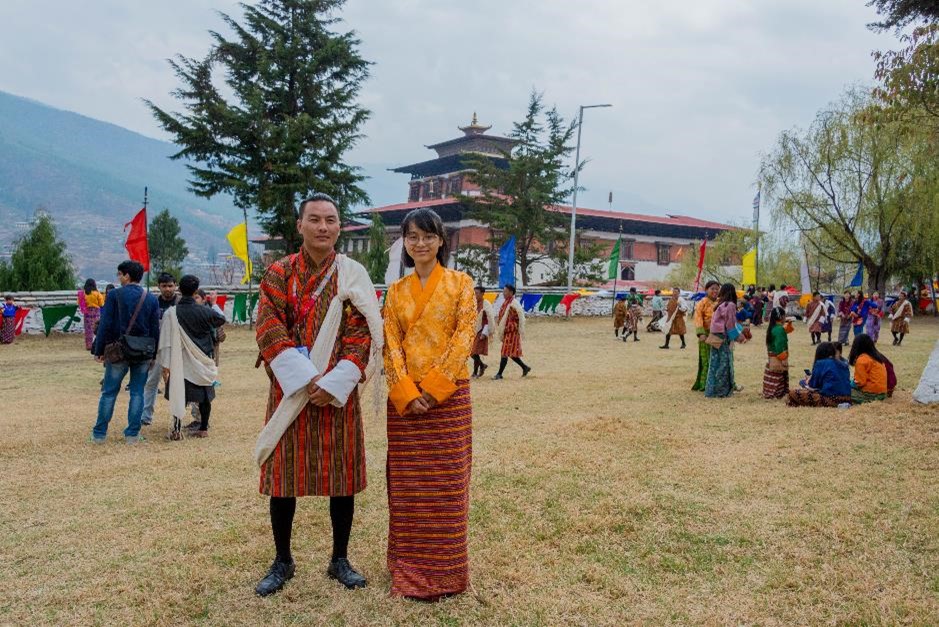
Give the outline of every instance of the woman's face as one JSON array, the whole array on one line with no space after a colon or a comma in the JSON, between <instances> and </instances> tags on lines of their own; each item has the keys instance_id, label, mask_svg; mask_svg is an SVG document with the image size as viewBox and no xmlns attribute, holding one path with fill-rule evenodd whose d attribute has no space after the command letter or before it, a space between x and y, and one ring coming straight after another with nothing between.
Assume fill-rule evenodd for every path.
<instances>
[{"instance_id":1,"label":"woman's face","mask_svg":"<svg viewBox=\"0 0 939 627\"><path fill-rule=\"evenodd\" d=\"M514 297L514 293L507 287L506 286L503 290L503 295L506 300L512 299Z\"/></svg>"},{"instance_id":2,"label":"woman's face","mask_svg":"<svg viewBox=\"0 0 939 627\"><path fill-rule=\"evenodd\" d=\"M197 292L193 297L196 304L201 305L203 305L205 302L204 298L199 294Z\"/></svg>"},{"instance_id":3,"label":"woman's face","mask_svg":"<svg viewBox=\"0 0 939 627\"><path fill-rule=\"evenodd\" d=\"M429 263L435 260L438 251L442 243L440 238L437 234L425 232L412 223L409 227L404 239L406 250L416 264L424 264Z\"/></svg>"}]
</instances>

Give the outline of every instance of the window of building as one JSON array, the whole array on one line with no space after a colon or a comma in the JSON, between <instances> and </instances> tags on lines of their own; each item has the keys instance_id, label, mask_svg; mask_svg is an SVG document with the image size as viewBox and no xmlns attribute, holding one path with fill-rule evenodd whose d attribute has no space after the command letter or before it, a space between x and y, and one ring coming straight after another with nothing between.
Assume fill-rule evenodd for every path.
<instances>
[{"instance_id":1,"label":"window of building","mask_svg":"<svg viewBox=\"0 0 939 627\"><path fill-rule=\"evenodd\" d=\"M633 250L634 240L621 240L620 255L620 260L632 260L634 256Z\"/></svg>"},{"instance_id":2,"label":"window of building","mask_svg":"<svg viewBox=\"0 0 939 627\"><path fill-rule=\"evenodd\" d=\"M421 184L418 182L412 182L409 186L409 193L408 202L416 202L420 200L420 194Z\"/></svg>"},{"instance_id":3,"label":"window of building","mask_svg":"<svg viewBox=\"0 0 939 627\"><path fill-rule=\"evenodd\" d=\"M670 265L670 244L656 243L657 253L657 261L658 265Z\"/></svg>"},{"instance_id":4,"label":"window of building","mask_svg":"<svg viewBox=\"0 0 939 627\"><path fill-rule=\"evenodd\" d=\"M635 281L635 271L634 266L630 265L623 265L620 271L620 279L626 281Z\"/></svg>"}]
</instances>

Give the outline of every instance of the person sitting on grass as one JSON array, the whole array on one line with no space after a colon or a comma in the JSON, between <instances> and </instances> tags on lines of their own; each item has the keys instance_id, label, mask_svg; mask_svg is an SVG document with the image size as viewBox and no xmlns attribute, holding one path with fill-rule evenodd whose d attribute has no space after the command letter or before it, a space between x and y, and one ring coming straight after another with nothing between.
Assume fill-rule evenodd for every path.
<instances>
[{"instance_id":1,"label":"person sitting on grass","mask_svg":"<svg viewBox=\"0 0 939 627\"><path fill-rule=\"evenodd\" d=\"M854 376L851 393L852 401L856 403L862 403L885 399L888 392L888 379L884 356L877 350L873 341L869 335L862 333L855 337L849 357L849 363L854 369Z\"/></svg>"},{"instance_id":2,"label":"person sitting on grass","mask_svg":"<svg viewBox=\"0 0 939 627\"><path fill-rule=\"evenodd\" d=\"M830 342L820 342L817 346L812 370L809 377L800 381L800 387L789 391L787 402L787 406L828 407L837 407L840 403L851 403L851 392L850 371L847 363L839 357L835 344Z\"/></svg>"}]
</instances>

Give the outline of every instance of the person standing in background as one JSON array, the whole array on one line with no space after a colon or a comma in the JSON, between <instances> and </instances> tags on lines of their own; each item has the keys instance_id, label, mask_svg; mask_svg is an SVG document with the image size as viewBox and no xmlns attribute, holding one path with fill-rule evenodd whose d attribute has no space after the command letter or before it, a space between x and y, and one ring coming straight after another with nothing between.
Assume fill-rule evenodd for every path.
<instances>
[{"instance_id":1,"label":"person standing in background","mask_svg":"<svg viewBox=\"0 0 939 627\"><path fill-rule=\"evenodd\" d=\"M84 288L78 291L78 305L83 317L85 345L86 350L91 351L97 327L100 317L100 311L104 304L104 296L97 290L96 281L90 278L85 281Z\"/></svg>"},{"instance_id":2,"label":"person standing in background","mask_svg":"<svg viewBox=\"0 0 939 627\"><path fill-rule=\"evenodd\" d=\"M12 295L6 295L2 315L2 327L0 327L0 344L13 344L15 337L16 313L19 308L16 304Z\"/></svg>"},{"instance_id":3,"label":"person standing in background","mask_svg":"<svg viewBox=\"0 0 939 627\"><path fill-rule=\"evenodd\" d=\"M162 379L162 368L156 359L148 372L146 383L144 387L144 403L141 424L146 426L152 424L153 416L160 383ZM176 279L170 273L162 272L157 279L158 283L159 295L157 299L158 307L158 313L160 320L168 308L174 306L178 301L179 297L177 293Z\"/></svg>"}]
</instances>

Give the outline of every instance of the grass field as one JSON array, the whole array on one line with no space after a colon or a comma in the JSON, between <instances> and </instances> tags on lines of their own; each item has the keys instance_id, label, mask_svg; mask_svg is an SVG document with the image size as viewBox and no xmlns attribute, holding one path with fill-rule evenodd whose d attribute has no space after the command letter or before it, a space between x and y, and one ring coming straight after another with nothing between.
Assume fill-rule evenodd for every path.
<instances>
[{"instance_id":1,"label":"grass field","mask_svg":"<svg viewBox=\"0 0 939 627\"><path fill-rule=\"evenodd\" d=\"M106 445L87 442L95 416L101 370L82 350L80 336L27 337L0 349L0 467L0 624L422 625L805 624L939 624L939 408L914 405L910 398L939 330L939 324L919 318L904 347L882 346L896 365L901 387L894 400L848 409L794 409L758 397L765 353L760 339L736 350L737 379L746 389L728 400L710 400L690 391L697 349L658 351L661 336L642 335L640 344L613 341L609 320L532 321L525 350L534 373L524 381L512 364L504 381L474 382L474 462L470 534L472 592L434 605L391 599L385 565L387 513L384 492L384 420L366 406L369 488L359 497L349 557L370 580L369 589L348 593L323 576L331 544L326 499L301 499L293 535L297 574L282 594L263 600L252 593L273 556L265 499L259 496L251 451L263 419L267 377L253 367L256 351L251 331L233 330L223 348L220 392L209 439L170 442L163 439L170 418L161 398L155 425L143 430L149 441L133 448L123 444L127 395L121 395ZM808 332L800 325L792 342L793 379L812 362Z\"/></svg>"}]
</instances>

